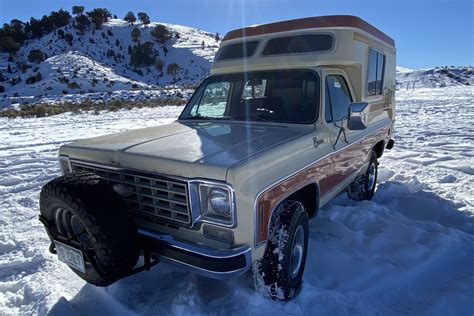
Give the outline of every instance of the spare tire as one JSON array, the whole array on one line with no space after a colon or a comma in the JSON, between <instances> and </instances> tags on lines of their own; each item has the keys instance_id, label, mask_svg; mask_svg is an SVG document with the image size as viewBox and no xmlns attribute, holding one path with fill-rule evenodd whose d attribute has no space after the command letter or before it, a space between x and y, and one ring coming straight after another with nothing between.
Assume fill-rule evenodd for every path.
<instances>
[{"instance_id":1,"label":"spare tire","mask_svg":"<svg viewBox=\"0 0 474 316\"><path fill-rule=\"evenodd\" d=\"M137 241L137 229L121 198L105 180L90 172L76 172L54 179L43 187L40 196L40 207L41 217L51 239L58 237L62 240L70 241L70 244L80 245L85 254L85 273L72 268L76 274L86 281L97 286L108 286L124 276L133 269L138 260L139 254L139 249Z\"/></svg>"}]
</instances>

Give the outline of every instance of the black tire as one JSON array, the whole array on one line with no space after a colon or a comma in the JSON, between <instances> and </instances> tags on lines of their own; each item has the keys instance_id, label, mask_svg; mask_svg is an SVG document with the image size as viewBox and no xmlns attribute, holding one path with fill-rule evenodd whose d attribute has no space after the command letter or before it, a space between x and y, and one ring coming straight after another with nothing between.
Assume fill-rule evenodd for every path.
<instances>
[{"instance_id":1,"label":"black tire","mask_svg":"<svg viewBox=\"0 0 474 316\"><path fill-rule=\"evenodd\" d=\"M103 179L89 172L78 172L57 178L46 184L43 188L40 195L40 210L42 218L47 222L46 228L53 239L56 233L75 244L80 244L90 255L92 263L85 259L85 273L72 269L76 274L89 283L99 286L108 286L122 277L134 267L139 257L139 249L137 245L137 229L133 220L128 213L123 202L120 197Z\"/></svg>"},{"instance_id":2,"label":"black tire","mask_svg":"<svg viewBox=\"0 0 474 316\"><path fill-rule=\"evenodd\" d=\"M364 175L359 175L349 186L347 191L349 198L357 201L368 200L372 199L375 192L378 174L378 167L377 154L372 150L369 164L367 170Z\"/></svg>"},{"instance_id":3,"label":"black tire","mask_svg":"<svg viewBox=\"0 0 474 316\"><path fill-rule=\"evenodd\" d=\"M301 203L293 201L285 201L276 210L271 223L266 251L263 258L254 265L253 270L254 286L265 295L273 299L282 300L286 301L293 297L300 287L304 271L307 253L308 239L308 217L304 207ZM302 233L301 255L297 257L292 256L292 251L301 233ZM297 270L291 269L297 266L292 264L295 259L299 262Z\"/></svg>"}]
</instances>

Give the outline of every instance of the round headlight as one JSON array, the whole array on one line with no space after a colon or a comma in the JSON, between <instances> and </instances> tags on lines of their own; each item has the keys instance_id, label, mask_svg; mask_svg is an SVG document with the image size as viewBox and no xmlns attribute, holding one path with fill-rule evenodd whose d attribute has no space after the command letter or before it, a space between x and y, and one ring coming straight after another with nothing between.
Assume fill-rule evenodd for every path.
<instances>
[{"instance_id":1,"label":"round headlight","mask_svg":"<svg viewBox=\"0 0 474 316\"><path fill-rule=\"evenodd\" d=\"M221 189L212 189L209 195L209 199L211 206L216 213L216 214L223 215L228 215L230 212L230 202L229 195L228 191Z\"/></svg>"}]
</instances>

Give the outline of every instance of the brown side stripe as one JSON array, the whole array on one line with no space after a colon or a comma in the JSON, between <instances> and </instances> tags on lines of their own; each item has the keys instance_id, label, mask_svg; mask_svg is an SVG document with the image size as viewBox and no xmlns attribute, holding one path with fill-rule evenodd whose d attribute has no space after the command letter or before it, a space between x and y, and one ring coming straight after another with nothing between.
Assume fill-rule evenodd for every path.
<instances>
[{"instance_id":1,"label":"brown side stripe","mask_svg":"<svg viewBox=\"0 0 474 316\"><path fill-rule=\"evenodd\" d=\"M348 146L348 148L327 157L304 169L287 179L286 179L259 195L256 205L256 246L267 240L268 232L268 227L273 210L286 198L301 188L312 183L319 183L320 195L322 197L355 172L367 161L373 146L382 140L386 140L389 138L388 131L391 128L388 126L375 132L367 137L364 141Z\"/></svg>"}]
</instances>

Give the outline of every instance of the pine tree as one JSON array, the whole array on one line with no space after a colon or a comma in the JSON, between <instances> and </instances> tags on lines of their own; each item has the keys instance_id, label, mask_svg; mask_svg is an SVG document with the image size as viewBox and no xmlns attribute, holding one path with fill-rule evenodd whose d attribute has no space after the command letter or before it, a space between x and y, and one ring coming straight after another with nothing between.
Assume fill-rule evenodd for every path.
<instances>
[{"instance_id":1,"label":"pine tree","mask_svg":"<svg viewBox=\"0 0 474 316\"><path fill-rule=\"evenodd\" d=\"M162 44L166 43L166 41L170 40L172 36L171 32L166 28L166 26L159 24L155 26L156 27L152 30L151 34L156 40L157 41Z\"/></svg>"},{"instance_id":2,"label":"pine tree","mask_svg":"<svg viewBox=\"0 0 474 316\"><path fill-rule=\"evenodd\" d=\"M73 6L72 9L72 13L75 15L82 15L84 12L84 6Z\"/></svg>"},{"instance_id":3,"label":"pine tree","mask_svg":"<svg viewBox=\"0 0 474 316\"><path fill-rule=\"evenodd\" d=\"M156 57L155 62L155 68L161 73L163 72L164 64L163 60L162 60L158 57Z\"/></svg>"},{"instance_id":4,"label":"pine tree","mask_svg":"<svg viewBox=\"0 0 474 316\"><path fill-rule=\"evenodd\" d=\"M104 23L106 23L111 16L111 12L104 8L96 8L91 11L87 12L87 14L95 26L96 29L100 29Z\"/></svg>"},{"instance_id":5,"label":"pine tree","mask_svg":"<svg viewBox=\"0 0 474 316\"><path fill-rule=\"evenodd\" d=\"M145 27L149 24L150 24L150 19L148 15L146 15L148 14L144 12L140 12L136 15L138 15L138 17Z\"/></svg>"},{"instance_id":6,"label":"pine tree","mask_svg":"<svg viewBox=\"0 0 474 316\"><path fill-rule=\"evenodd\" d=\"M168 64L166 72L167 72L167 74L171 75L173 79L173 81L176 81L178 72L179 72L180 68L180 66L179 65L175 63L170 63L172 64Z\"/></svg>"},{"instance_id":7,"label":"pine tree","mask_svg":"<svg viewBox=\"0 0 474 316\"><path fill-rule=\"evenodd\" d=\"M131 38L132 36L133 41L137 42L140 39L141 33L139 29L135 27L132 31L131 34Z\"/></svg>"},{"instance_id":8,"label":"pine tree","mask_svg":"<svg viewBox=\"0 0 474 316\"><path fill-rule=\"evenodd\" d=\"M132 24L137 20L133 12L132 11L128 11L124 18L124 20L128 22L130 25L134 25Z\"/></svg>"},{"instance_id":9,"label":"pine tree","mask_svg":"<svg viewBox=\"0 0 474 316\"><path fill-rule=\"evenodd\" d=\"M84 31L90 26L91 22L87 16L85 15L80 15L75 18L76 23L76 27L79 31L80 34L84 34Z\"/></svg>"}]
</instances>

